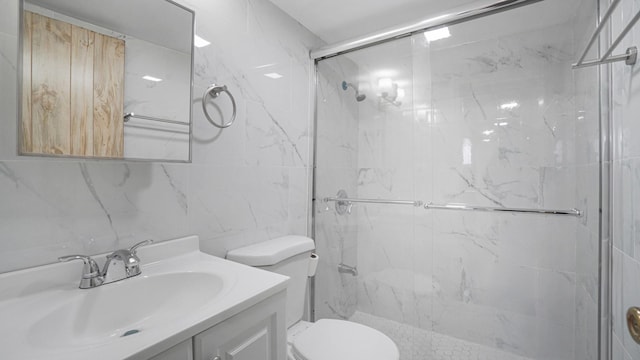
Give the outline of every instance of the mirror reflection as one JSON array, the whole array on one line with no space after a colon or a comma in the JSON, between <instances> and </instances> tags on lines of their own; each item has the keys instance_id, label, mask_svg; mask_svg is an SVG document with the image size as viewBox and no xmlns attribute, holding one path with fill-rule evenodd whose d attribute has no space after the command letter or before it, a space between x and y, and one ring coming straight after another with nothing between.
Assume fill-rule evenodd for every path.
<instances>
[{"instance_id":1,"label":"mirror reflection","mask_svg":"<svg viewBox=\"0 0 640 360\"><path fill-rule=\"evenodd\" d=\"M33 155L173 161L190 161L192 57L194 12L167 0L108 1L92 0L79 2L72 0L30 0L24 2L21 33L22 49L21 113L18 120L20 151L21 155ZM147 16L153 8L153 17Z\"/></svg>"}]
</instances>

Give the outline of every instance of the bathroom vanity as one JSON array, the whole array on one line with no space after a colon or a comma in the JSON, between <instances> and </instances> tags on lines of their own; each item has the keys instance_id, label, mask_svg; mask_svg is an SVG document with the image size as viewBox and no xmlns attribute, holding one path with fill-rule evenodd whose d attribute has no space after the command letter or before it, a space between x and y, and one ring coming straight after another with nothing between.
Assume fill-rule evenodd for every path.
<instances>
[{"instance_id":1,"label":"bathroom vanity","mask_svg":"<svg viewBox=\"0 0 640 360\"><path fill-rule=\"evenodd\" d=\"M78 289L82 264L73 262L47 265L0 275L0 318L21 320L0 322L0 359L139 359L170 360L257 359L278 360L286 357L285 301L287 277L263 271L205 254L199 251L198 237L193 236L147 246L138 250L142 273L134 277L89 289ZM99 263L104 261L105 255L94 257Z\"/></svg>"}]
</instances>

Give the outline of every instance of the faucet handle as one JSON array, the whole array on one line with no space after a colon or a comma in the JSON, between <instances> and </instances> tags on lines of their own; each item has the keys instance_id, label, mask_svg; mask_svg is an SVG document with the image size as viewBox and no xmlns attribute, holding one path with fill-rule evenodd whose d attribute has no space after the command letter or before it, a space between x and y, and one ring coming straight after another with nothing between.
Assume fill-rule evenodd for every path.
<instances>
[{"instance_id":1,"label":"faucet handle","mask_svg":"<svg viewBox=\"0 0 640 360\"><path fill-rule=\"evenodd\" d=\"M84 264L85 271L83 272L83 276L88 275L95 273L99 274L100 271L96 261L89 256L81 255L71 255L67 256L60 257L57 259L61 262L66 262L74 260L83 260Z\"/></svg>"},{"instance_id":2,"label":"faucet handle","mask_svg":"<svg viewBox=\"0 0 640 360\"><path fill-rule=\"evenodd\" d=\"M149 245L153 243L155 241L151 239L147 239L134 245L130 248L129 247L129 252L134 255L136 254L137 249L143 246Z\"/></svg>"},{"instance_id":3,"label":"faucet handle","mask_svg":"<svg viewBox=\"0 0 640 360\"><path fill-rule=\"evenodd\" d=\"M94 259L88 256L82 255L70 255L57 258L61 262L66 262L74 260L82 260L84 263L82 274L82 276L79 287L82 289L92 288L101 285L103 281L100 271L99 267Z\"/></svg>"}]
</instances>

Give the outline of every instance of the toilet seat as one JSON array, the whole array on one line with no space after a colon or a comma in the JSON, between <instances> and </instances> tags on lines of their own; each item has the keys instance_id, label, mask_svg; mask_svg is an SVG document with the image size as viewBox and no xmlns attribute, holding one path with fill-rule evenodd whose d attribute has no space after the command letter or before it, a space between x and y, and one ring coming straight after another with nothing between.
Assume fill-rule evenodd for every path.
<instances>
[{"instance_id":1,"label":"toilet seat","mask_svg":"<svg viewBox=\"0 0 640 360\"><path fill-rule=\"evenodd\" d=\"M399 352L394 342L384 334L376 330L360 324L341 320L321 319L294 338L292 346L293 355L298 360L333 360L338 359L361 360L399 360Z\"/></svg>"}]
</instances>

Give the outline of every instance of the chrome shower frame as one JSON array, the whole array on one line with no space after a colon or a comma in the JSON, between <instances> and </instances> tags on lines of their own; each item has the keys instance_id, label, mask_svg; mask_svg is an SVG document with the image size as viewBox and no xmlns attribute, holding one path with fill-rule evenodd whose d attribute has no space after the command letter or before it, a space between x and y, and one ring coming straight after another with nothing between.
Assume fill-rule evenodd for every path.
<instances>
[{"instance_id":1,"label":"chrome shower frame","mask_svg":"<svg viewBox=\"0 0 640 360\"><path fill-rule=\"evenodd\" d=\"M312 129L313 133L311 146L313 164L309 187L311 191L309 201L310 205L309 210L311 215L308 222L308 234L315 240L315 208L323 199L315 199L316 183L318 106L317 97L318 73L318 63L324 59L352 52L439 28L465 22L540 2L545 0L481 0L425 19L418 22L405 24L375 32L367 35L332 44L310 51L311 68L311 106L310 113L313 118ZM601 110L600 121L601 132L600 137L601 162L600 171L600 245L599 254L600 258L598 320L598 358L602 360L611 360L611 333L612 329L611 318L611 263L610 256L611 230L609 224L611 199L608 191L604 191L602 187L610 185L611 170L609 165L610 153L610 143L608 139L610 135L610 120ZM600 91L600 106L603 107L603 101L610 103L609 86L603 86L609 82L610 70L606 72L598 70L598 79ZM311 278L309 289L309 319L315 322L315 278ZM601 9L598 5L596 18L600 19Z\"/></svg>"}]
</instances>

